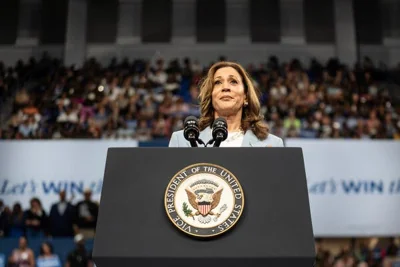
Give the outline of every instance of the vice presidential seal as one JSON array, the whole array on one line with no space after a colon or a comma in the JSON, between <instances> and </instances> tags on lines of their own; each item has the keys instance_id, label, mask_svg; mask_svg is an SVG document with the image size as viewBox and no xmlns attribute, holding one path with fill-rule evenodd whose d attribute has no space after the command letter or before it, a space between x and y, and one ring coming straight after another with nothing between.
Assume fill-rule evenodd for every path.
<instances>
[{"instance_id":1,"label":"vice presidential seal","mask_svg":"<svg viewBox=\"0 0 400 267\"><path fill-rule=\"evenodd\" d=\"M173 176L166 189L164 201L167 214L173 224L182 231L190 235L201 237L209 237L219 235L232 228L238 221L242 213L244 206L244 194L241 186L237 178L229 171L221 166L205 163L199 163L185 168Z\"/></svg>"}]
</instances>

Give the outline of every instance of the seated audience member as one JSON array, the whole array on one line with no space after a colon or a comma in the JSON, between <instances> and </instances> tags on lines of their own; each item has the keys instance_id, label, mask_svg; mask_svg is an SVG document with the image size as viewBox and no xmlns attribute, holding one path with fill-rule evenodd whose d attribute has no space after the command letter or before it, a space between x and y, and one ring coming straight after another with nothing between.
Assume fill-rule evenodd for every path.
<instances>
[{"instance_id":1,"label":"seated audience member","mask_svg":"<svg viewBox=\"0 0 400 267\"><path fill-rule=\"evenodd\" d=\"M11 255L9 259L9 265L7 266L14 267L34 267L35 265L35 261L34 252L28 246L28 242L26 238L24 237L20 237L19 242L19 246L18 248L13 250Z\"/></svg>"},{"instance_id":2,"label":"seated audience member","mask_svg":"<svg viewBox=\"0 0 400 267\"><path fill-rule=\"evenodd\" d=\"M41 246L39 255L36 262L37 267L62 267L62 265L59 256L53 253L53 248L51 244L47 242L43 242Z\"/></svg>"},{"instance_id":3,"label":"seated audience member","mask_svg":"<svg viewBox=\"0 0 400 267\"><path fill-rule=\"evenodd\" d=\"M65 267L93 267L93 263L91 259L91 257L85 247L85 239L83 235L81 234L77 234L74 239L76 245L75 249L68 254L66 263Z\"/></svg>"}]
</instances>

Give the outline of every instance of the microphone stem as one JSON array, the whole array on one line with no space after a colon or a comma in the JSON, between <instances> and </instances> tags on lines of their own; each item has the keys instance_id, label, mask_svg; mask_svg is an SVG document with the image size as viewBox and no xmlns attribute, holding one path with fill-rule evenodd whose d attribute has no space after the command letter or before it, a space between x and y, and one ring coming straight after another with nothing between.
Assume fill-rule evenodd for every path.
<instances>
[{"instance_id":1,"label":"microphone stem","mask_svg":"<svg viewBox=\"0 0 400 267\"><path fill-rule=\"evenodd\" d=\"M217 137L216 139L213 147L219 147L222 140L220 140L222 139Z\"/></svg>"},{"instance_id":2,"label":"microphone stem","mask_svg":"<svg viewBox=\"0 0 400 267\"><path fill-rule=\"evenodd\" d=\"M195 139L190 139L191 148L192 147L197 147L197 144Z\"/></svg>"}]
</instances>

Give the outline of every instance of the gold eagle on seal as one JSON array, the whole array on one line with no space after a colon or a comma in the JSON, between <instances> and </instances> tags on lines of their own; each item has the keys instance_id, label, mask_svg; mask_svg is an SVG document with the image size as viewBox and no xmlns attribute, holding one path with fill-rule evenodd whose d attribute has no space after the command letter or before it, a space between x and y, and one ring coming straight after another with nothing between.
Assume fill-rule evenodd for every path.
<instances>
[{"instance_id":1,"label":"gold eagle on seal","mask_svg":"<svg viewBox=\"0 0 400 267\"><path fill-rule=\"evenodd\" d=\"M195 216L202 215L204 218L208 215L218 215L216 216L220 215L215 213L212 210L216 208L219 204L221 199L223 188L222 188L212 194L200 194L196 195L196 194L187 189L185 189L185 190L187 194L190 205L196 210L196 213L191 216Z\"/></svg>"}]
</instances>

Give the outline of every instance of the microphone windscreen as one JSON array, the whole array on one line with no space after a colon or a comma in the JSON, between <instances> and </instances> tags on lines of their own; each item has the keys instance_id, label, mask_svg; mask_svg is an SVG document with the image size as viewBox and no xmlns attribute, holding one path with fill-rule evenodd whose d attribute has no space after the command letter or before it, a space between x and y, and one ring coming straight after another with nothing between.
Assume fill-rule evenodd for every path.
<instances>
[{"instance_id":1,"label":"microphone windscreen","mask_svg":"<svg viewBox=\"0 0 400 267\"><path fill-rule=\"evenodd\" d=\"M196 124L198 123L198 119L194 116L190 116L186 117L184 121L184 125L187 125L188 122L192 123L196 123Z\"/></svg>"},{"instance_id":2,"label":"microphone windscreen","mask_svg":"<svg viewBox=\"0 0 400 267\"><path fill-rule=\"evenodd\" d=\"M226 139L228 135L228 127L227 122L225 118L224 118L221 117L214 120L212 128L212 134L214 139L218 138L217 137L218 134L221 139L222 137L222 141Z\"/></svg>"},{"instance_id":3,"label":"microphone windscreen","mask_svg":"<svg viewBox=\"0 0 400 267\"><path fill-rule=\"evenodd\" d=\"M196 139L198 138L199 134L200 130L199 132L198 119L194 116L188 116L184 121L184 136L186 140L189 140L194 137Z\"/></svg>"},{"instance_id":4,"label":"microphone windscreen","mask_svg":"<svg viewBox=\"0 0 400 267\"><path fill-rule=\"evenodd\" d=\"M218 125L220 126L224 126L222 127L226 126L227 128L227 122L225 118L220 117L216 119L215 118L213 125L213 127Z\"/></svg>"}]
</instances>

